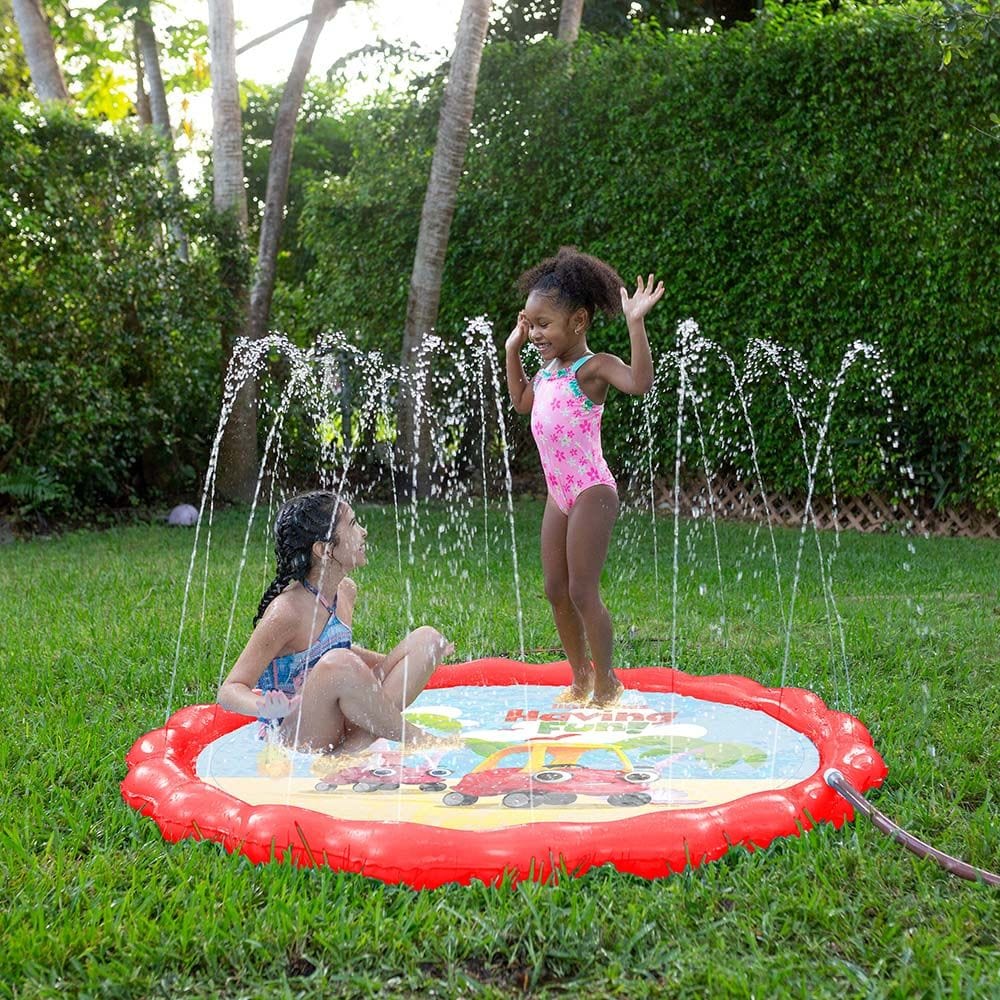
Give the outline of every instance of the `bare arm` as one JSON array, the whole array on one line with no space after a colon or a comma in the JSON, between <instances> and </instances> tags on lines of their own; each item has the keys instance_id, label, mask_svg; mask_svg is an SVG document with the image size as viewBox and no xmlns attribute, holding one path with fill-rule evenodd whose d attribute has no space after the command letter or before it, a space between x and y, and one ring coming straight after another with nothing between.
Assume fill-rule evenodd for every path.
<instances>
[{"instance_id":1,"label":"bare arm","mask_svg":"<svg viewBox=\"0 0 1000 1000\"><path fill-rule=\"evenodd\" d=\"M217 701L223 708L246 715L258 715L262 695L254 689L263 671L272 660L288 647L297 623L297 616L276 601L266 611L263 619L259 622L230 672L218 689Z\"/></svg>"},{"instance_id":2,"label":"bare arm","mask_svg":"<svg viewBox=\"0 0 1000 1000\"><path fill-rule=\"evenodd\" d=\"M619 358L607 354L599 355L592 373L619 390L631 395L643 395L651 390L654 374L651 352L644 324L645 317L662 296L664 292L663 281L654 287L654 275L650 274L646 282L639 275L635 292L630 298L625 287L621 289L622 307L627 323L630 340L630 363L626 364Z\"/></svg>"},{"instance_id":3,"label":"bare arm","mask_svg":"<svg viewBox=\"0 0 1000 1000\"><path fill-rule=\"evenodd\" d=\"M516 412L524 414L531 412L533 402L533 388L525 373L521 359L520 352L528 338L528 323L522 312L518 318L517 324L508 337L505 344L506 362L506 377L512 403Z\"/></svg>"}]
</instances>

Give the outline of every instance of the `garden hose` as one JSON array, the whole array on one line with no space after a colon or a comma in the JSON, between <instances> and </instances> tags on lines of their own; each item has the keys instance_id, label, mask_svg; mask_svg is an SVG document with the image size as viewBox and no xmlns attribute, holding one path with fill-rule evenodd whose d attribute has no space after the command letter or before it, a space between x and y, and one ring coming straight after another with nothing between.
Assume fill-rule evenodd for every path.
<instances>
[{"instance_id":1,"label":"garden hose","mask_svg":"<svg viewBox=\"0 0 1000 1000\"><path fill-rule=\"evenodd\" d=\"M830 768L824 774L825 783L852 804L854 808L865 815L875 827L918 856L930 858L949 873L965 879L1000 887L1000 875L981 869L941 851L920 840L900 827L867 801L861 792L850 783L838 769Z\"/></svg>"}]
</instances>

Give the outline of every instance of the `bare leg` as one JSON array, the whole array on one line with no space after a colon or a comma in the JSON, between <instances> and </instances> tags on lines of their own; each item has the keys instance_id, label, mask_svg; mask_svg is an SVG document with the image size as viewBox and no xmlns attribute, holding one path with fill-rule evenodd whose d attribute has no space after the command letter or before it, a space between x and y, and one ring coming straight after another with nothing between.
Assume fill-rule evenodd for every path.
<instances>
[{"instance_id":1,"label":"bare leg","mask_svg":"<svg viewBox=\"0 0 1000 1000\"><path fill-rule=\"evenodd\" d=\"M437 630L429 626L421 626L410 633L382 660L376 672L380 677L384 692L401 710L411 703L424 688L435 669L455 647Z\"/></svg>"},{"instance_id":2,"label":"bare leg","mask_svg":"<svg viewBox=\"0 0 1000 1000\"><path fill-rule=\"evenodd\" d=\"M428 733L404 721L399 704L387 695L375 674L357 655L346 649L338 649L328 653L312 667L303 686L301 702L283 721L280 730L283 738L297 748L317 751L359 749L379 737L417 744L428 739ZM344 746L347 736L361 736L361 731L365 735L351 747Z\"/></svg>"},{"instance_id":3,"label":"bare leg","mask_svg":"<svg viewBox=\"0 0 1000 1000\"><path fill-rule=\"evenodd\" d=\"M622 686L612 671L613 625L599 592L600 577L606 558L619 507L617 492L610 486L599 485L589 488L578 496L568 518L566 545L570 597L582 621L593 660L594 676L594 701L598 704L610 703L619 698Z\"/></svg>"},{"instance_id":4,"label":"bare leg","mask_svg":"<svg viewBox=\"0 0 1000 1000\"><path fill-rule=\"evenodd\" d=\"M550 497L547 501L543 516L541 535L541 553L546 596L551 604L555 623L562 645L573 672L573 686L558 697L558 701L586 701L593 690L593 674L588 654L584 622L570 597L569 572L567 557L567 537L568 519Z\"/></svg>"},{"instance_id":5,"label":"bare leg","mask_svg":"<svg viewBox=\"0 0 1000 1000\"><path fill-rule=\"evenodd\" d=\"M453 645L437 630L429 626L421 626L410 633L386 655L373 672L380 683L382 692L392 705L401 712L415 699L424 688L435 669L453 649ZM342 746L344 752L354 752L367 746L379 736L362 724L355 724L353 720L348 722Z\"/></svg>"}]
</instances>

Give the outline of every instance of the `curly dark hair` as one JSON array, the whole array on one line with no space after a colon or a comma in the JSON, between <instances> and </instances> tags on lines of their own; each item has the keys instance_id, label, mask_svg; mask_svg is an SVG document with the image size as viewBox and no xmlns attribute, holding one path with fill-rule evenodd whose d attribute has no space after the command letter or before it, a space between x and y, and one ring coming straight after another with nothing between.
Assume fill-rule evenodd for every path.
<instances>
[{"instance_id":1,"label":"curly dark hair","mask_svg":"<svg viewBox=\"0 0 1000 1000\"><path fill-rule=\"evenodd\" d=\"M589 323L593 320L595 311L600 310L610 317L621 311L620 289L623 283L617 272L609 265L596 257L583 253L571 246L562 246L555 257L548 258L523 273L517 280L517 287L525 297L533 291L550 295L571 312L582 307L586 309Z\"/></svg>"},{"instance_id":2,"label":"curly dark hair","mask_svg":"<svg viewBox=\"0 0 1000 1000\"><path fill-rule=\"evenodd\" d=\"M275 577L264 593L253 622L256 627L270 603L294 580L303 581L312 566L312 546L317 541L328 541L336 545L338 541L336 530L344 512L345 502L341 496L328 491L314 491L293 497L283 504L276 517L274 528L277 567Z\"/></svg>"}]
</instances>

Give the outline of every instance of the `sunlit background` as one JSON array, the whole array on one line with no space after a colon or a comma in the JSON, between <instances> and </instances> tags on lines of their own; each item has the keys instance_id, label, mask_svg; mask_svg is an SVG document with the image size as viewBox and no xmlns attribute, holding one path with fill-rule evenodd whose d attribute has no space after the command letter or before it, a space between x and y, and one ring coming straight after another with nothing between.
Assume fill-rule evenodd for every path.
<instances>
[{"instance_id":1,"label":"sunlit background","mask_svg":"<svg viewBox=\"0 0 1000 1000\"><path fill-rule=\"evenodd\" d=\"M360 57L350 63L345 94L349 100L360 101L384 85L401 86L422 66L434 65L447 58L454 43L462 0L375 0L346 3L325 27L319 39L311 64L310 77L325 78L330 68L350 54L381 41L414 49L432 58L430 64L416 56L400 60L390 77L379 76L373 59ZM241 80L281 86L287 77L305 28L305 22L290 28L237 56L237 71ZM236 0L237 50L296 17L307 15L312 7L311 0L298 0L278 5L269 0ZM196 132L194 148L202 147L211 128L210 92L204 92L191 102L189 113ZM207 19L207 3L185 0L177 5L178 16ZM195 158L188 158L185 173L198 169Z\"/></svg>"},{"instance_id":2,"label":"sunlit background","mask_svg":"<svg viewBox=\"0 0 1000 1000\"><path fill-rule=\"evenodd\" d=\"M380 90L405 87L415 74L431 71L451 55L463 0L348 0L324 28L315 49L309 73L310 78L324 80L332 72L343 87L346 102L358 103ZM305 29L305 20L240 53L240 49L298 18L307 16L312 8L312 0L293 0L279 5L270 0L235 0L237 72L242 83L281 87L286 80ZM202 170L197 153L210 148L212 121L207 64L200 67L205 77L203 90L171 88L169 74L177 69L176 60L173 65L165 64L171 120L176 136L176 146L184 186L195 186ZM154 28L163 53L172 30L194 21L208 22L208 4L203 0L178 0L173 5L159 4L153 8ZM363 52L366 46L391 47L394 56L387 58ZM99 9L104 0L83 0L77 7ZM121 80L130 94L134 91L134 81Z\"/></svg>"},{"instance_id":3,"label":"sunlit background","mask_svg":"<svg viewBox=\"0 0 1000 1000\"><path fill-rule=\"evenodd\" d=\"M461 0L376 0L370 3L348 2L326 26L317 44L312 71L316 75L324 75L331 64L344 56L380 38L403 45L412 45L429 53L440 51L443 57L452 48L461 7ZM304 29L304 22L238 57L237 68L240 76L264 83L280 83L286 78ZM296 0L278 5L269 0L236 0L235 11L238 23L236 44L238 48L296 17L307 15L313 5L307 0ZM184 0L177 5L178 15L207 19L207 3Z\"/></svg>"}]
</instances>

